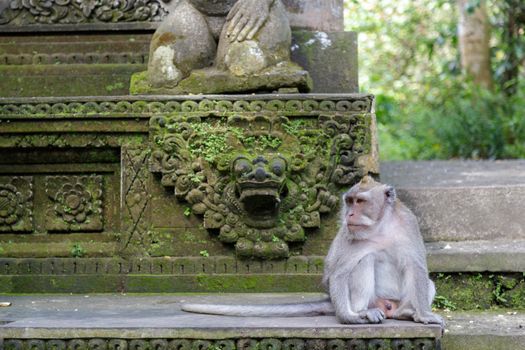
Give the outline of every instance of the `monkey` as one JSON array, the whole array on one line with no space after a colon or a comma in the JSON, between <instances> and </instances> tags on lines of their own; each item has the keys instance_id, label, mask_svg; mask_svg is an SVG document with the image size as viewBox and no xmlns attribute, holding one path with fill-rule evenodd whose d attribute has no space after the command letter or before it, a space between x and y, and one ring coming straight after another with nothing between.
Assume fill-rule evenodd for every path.
<instances>
[{"instance_id":1,"label":"monkey","mask_svg":"<svg viewBox=\"0 0 525 350\"><path fill-rule=\"evenodd\" d=\"M239 316L270 316L281 317L327 315L335 315L339 322L347 324L379 323L387 318L413 321L426 324L439 324L444 327L443 319L431 311L431 304L435 294L435 286L428 276L424 244L415 215L399 200L393 187L377 182L368 175L342 195L340 218L340 227L327 253L322 281L328 295L327 299L306 303L269 305L226 305L182 304L182 310L192 312Z\"/></svg>"}]
</instances>

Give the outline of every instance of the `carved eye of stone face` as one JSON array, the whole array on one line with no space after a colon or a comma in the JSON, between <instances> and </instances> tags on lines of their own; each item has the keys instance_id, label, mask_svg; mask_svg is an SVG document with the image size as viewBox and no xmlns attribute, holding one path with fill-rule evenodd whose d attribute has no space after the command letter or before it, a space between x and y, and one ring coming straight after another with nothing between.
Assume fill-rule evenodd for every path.
<instances>
[{"instance_id":1,"label":"carved eye of stone face","mask_svg":"<svg viewBox=\"0 0 525 350\"><path fill-rule=\"evenodd\" d=\"M283 175L286 169L286 163L283 159L279 158L275 158L277 159L272 160L271 167L272 172L276 175L279 176Z\"/></svg>"},{"instance_id":2,"label":"carved eye of stone face","mask_svg":"<svg viewBox=\"0 0 525 350\"><path fill-rule=\"evenodd\" d=\"M239 176L247 173L251 171L252 167L250 163L247 159L240 159L235 162L234 169L235 175Z\"/></svg>"}]
</instances>

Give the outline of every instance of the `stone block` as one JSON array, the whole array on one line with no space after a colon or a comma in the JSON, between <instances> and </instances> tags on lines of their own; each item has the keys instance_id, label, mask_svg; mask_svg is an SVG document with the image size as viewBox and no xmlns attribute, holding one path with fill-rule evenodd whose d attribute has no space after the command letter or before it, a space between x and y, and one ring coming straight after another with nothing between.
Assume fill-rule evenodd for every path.
<instances>
[{"instance_id":1,"label":"stone block","mask_svg":"<svg viewBox=\"0 0 525 350\"><path fill-rule=\"evenodd\" d=\"M422 233L426 241L500 240L525 239L525 217L522 212L525 205L525 161L518 160L514 161L442 161L420 162L388 162L381 164L381 181L397 186L399 198L412 209L419 220Z\"/></svg>"},{"instance_id":2,"label":"stone block","mask_svg":"<svg viewBox=\"0 0 525 350\"><path fill-rule=\"evenodd\" d=\"M312 31L293 31L291 51L292 55L292 60L308 71L313 81L313 93L354 93L359 91L358 79L357 32L334 32Z\"/></svg>"},{"instance_id":3,"label":"stone block","mask_svg":"<svg viewBox=\"0 0 525 350\"><path fill-rule=\"evenodd\" d=\"M328 32L343 31L344 27L344 11L343 0L282 0L287 10L291 27L312 30L326 31Z\"/></svg>"}]
</instances>

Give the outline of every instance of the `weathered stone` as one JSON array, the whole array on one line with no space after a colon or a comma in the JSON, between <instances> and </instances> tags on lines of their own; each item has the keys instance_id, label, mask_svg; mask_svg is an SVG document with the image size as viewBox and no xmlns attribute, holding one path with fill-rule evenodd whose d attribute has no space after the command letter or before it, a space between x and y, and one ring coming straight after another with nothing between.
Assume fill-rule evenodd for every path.
<instances>
[{"instance_id":1,"label":"weathered stone","mask_svg":"<svg viewBox=\"0 0 525 350\"><path fill-rule=\"evenodd\" d=\"M146 72L137 73L132 76L130 86L130 94L170 94L181 95L193 93L212 94L222 93L226 91L234 93L259 92L264 91L269 92L273 92L285 87L293 87L297 89L301 92L307 92L311 90L312 82L307 72L303 70L298 66L290 62L283 65L267 68L252 74L236 76L217 69L202 69L192 71L188 77L173 87L166 86L154 87L149 83Z\"/></svg>"},{"instance_id":2,"label":"weathered stone","mask_svg":"<svg viewBox=\"0 0 525 350\"><path fill-rule=\"evenodd\" d=\"M130 64L126 65L108 64L101 65L93 64L50 65L28 65L20 66L10 65L6 66L0 65L0 96L5 97L59 96L87 96L124 95L128 94L131 75L143 69L144 65L138 65Z\"/></svg>"},{"instance_id":3,"label":"weathered stone","mask_svg":"<svg viewBox=\"0 0 525 350\"><path fill-rule=\"evenodd\" d=\"M396 186L400 197L414 212L419 219L422 232L426 241L498 240L525 239L525 217L522 213L522 209L525 205L525 161L434 161L432 162L390 162L381 165L381 175L382 181Z\"/></svg>"},{"instance_id":4,"label":"weathered stone","mask_svg":"<svg viewBox=\"0 0 525 350\"><path fill-rule=\"evenodd\" d=\"M314 31L337 32L344 30L344 20L343 15L344 9L342 0L326 0L322 1L316 0L283 0L288 12L288 15L292 28L312 30Z\"/></svg>"},{"instance_id":5,"label":"weathered stone","mask_svg":"<svg viewBox=\"0 0 525 350\"><path fill-rule=\"evenodd\" d=\"M447 314L446 318L447 326L442 341L442 348L448 350L498 350L521 349L525 343L525 315L522 311L514 312L508 312L504 310L495 310L497 311L471 312L452 312Z\"/></svg>"},{"instance_id":6,"label":"weathered stone","mask_svg":"<svg viewBox=\"0 0 525 350\"><path fill-rule=\"evenodd\" d=\"M357 165L362 157L369 157L373 149L370 125L374 123L371 113L372 102L363 95L358 95L363 100L319 103L313 100L288 100L280 98L268 102L260 101L219 101L207 100L182 102L187 105L180 113L174 112L169 116L153 117L150 123L151 171L159 175L161 184L174 193L174 197L183 202L188 213L203 216L203 228L219 231L218 241L234 245L238 256L275 259L290 256L289 244L303 242L306 238L306 231L321 227L321 216L333 214L338 202L339 188L353 184L365 174L376 171L368 163ZM307 118L301 118L299 114L303 110L309 114ZM207 118L212 110L215 117L224 116L224 118ZM316 110L323 110L317 118ZM188 118L190 109L195 112ZM312 189L305 192L305 186Z\"/></svg>"},{"instance_id":7,"label":"weathered stone","mask_svg":"<svg viewBox=\"0 0 525 350\"><path fill-rule=\"evenodd\" d=\"M156 28L159 21L166 17L170 6L166 6L159 0L137 1L128 1L132 5L113 13L101 4L85 5L81 2L58 2L47 4L46 10L51 6L52 11L43 11L42 7L32 6L10 6L9 1L0 2L0 31L28 31L37 29L43 31L51 29L65 31L73 29L94 30L136 29L141 30ZM343 31L343 0L320 1L316 0L283 0L292 27L315 30L332 31ZM209 15L219 15L224 14L234 1L215 2L211 7L206 1L206 6L203 6L203 1L192 0L192 4ZM59 13L61 16L53 16L52 13Z\"/></svg>"},{"instance_id":8,"label":"weathered stone","mask_svg":"<svg viewBox=\"0 0 525 350\"><path fill-rule=\"evenodd\" d=\"M133 0L129 1L123 7L118 2L111 6L101 3L92 3L80 1L51 1L44 4L29 2L20 3L12 0L2 1L2 6L0 6L0 25L8 24L12 26L18 26L40 24L70 24L116 22L120 21L124 22L129 21L158 21L165 13L160 0L155 0L137 1Z\"/></svg>"},{"instance_id":9,"label":"weathered stone","mask_svg":"<svg viewBox=\"0 0 525 350\"><path fill-rule=\"evenodd\" d=\"M313 81L313 92L324 93L351 92L358 92L358 77L357 44L357 33L353 32L336 32L310 31L296 31L293 32L293 39L291 48L292 56L292 60L297 63L309 72Z\"/></svg>"},{"instance_id":10,"label":"weathered stone","mask_svg":"<svg viewBox=\"0 0 525 350\"><path fill-rule=\"evenodd\" d=\"M499 240L489 241L477 240L475 241L443 242L430 242L426 244L428 264L430 270L436 272L480 272L487 271L516 272L525 271L525 241L521 240Z\"/></svg>"},{"instance_id":11,"label":"weathered stone","mask_svg":"<svg viewBox=\"0 0 525 350\"><path fill-rule=\"evenodd\" d=\"M91 295L42 297L34 296L29 297L15 296L9 298L13 305L2 317L1 321L5 320L12 322L0 326L0 330L4 342L14 339L25 341L32 339L53 339L57 341L63 340L82 339L86 340L99 339L105 343L109 338L124 339L138 339L149 345L152 339L183 339L213 342L222 339L239 339L246 338L278 345L284 349L303 348L306 339L323 339L333 345L359 339L368 343L368 339L389 343L395 339L429 340L433 343L441 338L441 327L437 325L426 325L403 321L387 320L383 324L365 325L342 325L332 316L282 318L226 317L192 314L180 311L179 305L182 301L193 302L254 303L258 304L271 303L285 303L318 300L324 296L317 294L302 294L263 295L257 294L218 295L126 296L95 296ZM50 317L54 321L50 327Z\"/></svg>"},{"instance_id":12,"label":"weathered stone","mask_svg":"<svg viewBox=\"0 0 525 350\"><path fill-rule=\"evenodd\" d=\"M157 29L152 39L146 77L138 76L134 78L134 86L129 90L133 93L169 93L173 94L243 92L276 90L281 87L296 87L303 91L309 90L307 73L300 68L290 63L290 52L291 32L287 16L280 0L246 0L211 2L181 0L168 4L169 13ZM142 83L138 88L137 83L145 79L148 84ZM212 70L206 69L214 65Z\"/></svg>"}]
</instances>

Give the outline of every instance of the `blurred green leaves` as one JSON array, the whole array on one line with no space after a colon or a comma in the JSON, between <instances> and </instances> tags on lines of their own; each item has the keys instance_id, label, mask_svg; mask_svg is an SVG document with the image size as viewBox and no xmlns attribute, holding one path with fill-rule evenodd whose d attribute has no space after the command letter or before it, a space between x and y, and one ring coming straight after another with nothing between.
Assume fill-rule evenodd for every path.
<instances>
[{"instance_id":1,"label":"blurred green leaves","mask_svg":"<svg viewBox=\"0 0 525 350\"><path fill-rule=\"evenodd\" d=\"M376 95L377 101L376 108L381 158L385 160L414 159L440 159L459 158L480 159L525 158L525 52L525 2L521 0L488 0L492 27L491 49L494 77L498 84L494 91L485 90L470 82L461 72L457 39L457 24L458 16L456 2L451 0L370 0L350 1L346 0L345 5L346 29L359 32L360 72L361 89ZM480 0L473 0L468 4L474 8L479 5ZM514 34L509 33L509 21L514 22Z\"/></svg>"}]
</instances>

